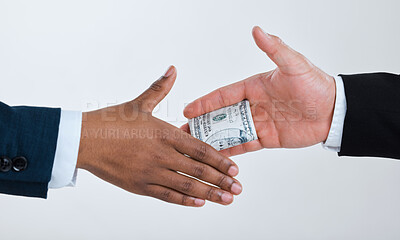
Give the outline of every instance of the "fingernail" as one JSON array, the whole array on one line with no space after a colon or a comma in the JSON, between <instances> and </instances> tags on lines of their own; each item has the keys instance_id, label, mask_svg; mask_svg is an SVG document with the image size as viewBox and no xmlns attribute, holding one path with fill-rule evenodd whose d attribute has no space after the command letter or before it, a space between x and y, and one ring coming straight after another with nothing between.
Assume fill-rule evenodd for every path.
<instances>
[{"instance_id":1,"label":"fingernail","mask_svg":"<svg viewBox=\"0 0 400 240\"><path fill-rule=\"evenodd\" d=\"M163 76L164 77L166 78L172 75L174 71L174 68L171 66L170 66Z\"/></svg>"},{"instance_id":2,"label":"fingernail","mask_svg":"<svg viewBox=\"0 0 400 240\"><path fill-rule=\"evenodd\" d=\"M223 193L221 197L221 199L223 202L228 204L232 202L233 200L233 195L229 193Z\"/></svg>"},{"instance_id":3,"label":"fingernail","mask_svg":"<svg viewBox=\"0 0 400 240\"><path fill-rule=\"evenodd\" d=\"M264 34L266 36L264 37L271 38L271 35L266 32L265 30L260 27L260 28Z\"/></svg>"},{"instance_id":4,"label":"fingernail","mask_svg":"<svg viewBox=\"0 0 400 240\"><path fill-rule=\"evenodd\" d=\"M195 203L196 206L203 206L205 204L205 200L201 199L195 199L194 203Z\"/></svg>"},{"instance_id":5,"label":"fingernail","mask_svg":"<svg viewBox=\"0 0 400 240\"><path fill-rule=\"evenodd\" d=\"M239 171L237 166L231 166L228 170L228 174L231 176L235 176L237 175Z\"/></svg>"},{"instance_id":6,"label":"fingernail","mask_svg":"<svg viewBox=\"0 0 400 240\"><path fill-rule=\"evenodd\" d=\"M233 183L231 187L232 194L233 193L237 195L241 193L242 192L242 188L239 184L235 183Z\"/></svg>"}]
</instances>

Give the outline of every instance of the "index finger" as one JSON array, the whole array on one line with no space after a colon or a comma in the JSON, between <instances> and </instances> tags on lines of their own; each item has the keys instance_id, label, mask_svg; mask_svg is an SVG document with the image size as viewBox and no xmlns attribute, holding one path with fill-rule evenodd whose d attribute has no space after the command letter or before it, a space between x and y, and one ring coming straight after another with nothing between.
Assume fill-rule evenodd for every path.
<instances>
[{"instance_id":1,"label":"index finger","mask_svg":"<svg viewBox=\"0 0 400 240\"><path fill-rule=\"evenodd\" d=\"M189 134L191 134L189 125L190 124L186 123L180 127L180 129Z\"/></svg>"},{"instance_id":2,"label":"index finger","mask_svg":"<svg viewBox=\"0 0 400 240\"><path fill-rule=\"evenodd\" d=\"M193 159L200 162L204 163L214 168L223 173L233 177L237 175L239 171L237 165L230 159L219 152L209 145L197 139L186 133L181 132L186 136L179 139L175 145L175 149L180 153L185 154L189 156Z\"/></svg>"},{"instance_id":3,"label":"index finger","mask_svg":"<svg viewBox=\"0 0 400 240\"><path fill-rule=\"evenodd\" d=\"M255 140L255 141L248 142L234 147L221 150L218 152L220 153L227 157L235 156L249 152L256 151L262 149L262 145L260 141L259 140ZM189 134L191 134L189 125L186 123L180 127L180 129Z\"/></svg>"},{"instance_id":4,"label":"index finger","mask_svg":"<svg viewBox=\"0 0 400 240\"><path fill-rule=\"evenodd\" d=\"M246 98L245 85L245 80L243 80L224 87L218 89L194 101L186 106L184 110L184 116L190 119L204 114L239 102Z\"/></svg>"}]
</instances>

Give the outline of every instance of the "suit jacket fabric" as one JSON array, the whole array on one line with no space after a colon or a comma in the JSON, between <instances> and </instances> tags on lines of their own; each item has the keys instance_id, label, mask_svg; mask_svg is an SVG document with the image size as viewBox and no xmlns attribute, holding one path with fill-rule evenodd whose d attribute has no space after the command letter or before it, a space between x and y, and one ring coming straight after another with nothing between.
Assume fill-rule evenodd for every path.
<instances>
[{"instance_id":1,"label":"suit jacket fabric","mask_svg":"<svg viewBox=\"0 0 400 240\"><path fill-rule=\"evenodd\" d=\"M395 74L383 73L374 73L372 74L341 75L344 85L347 104L347 110L345 118L342 138L341 149L338 156L361 156L380 157L400 159L400 76Z\"/></svg>"},{"instance_id":2,"label":"suit jacket fabric","mask_svg":"<svg viewBox=\"0 0 400 240\"><path fill-rule=\"evenodd\" d=\"M53 108L30 107L24 106L12 107L0 102L0 155L9 157L11 159L19 156L26 157L28 164L25 170L18 172L12 170L5 172L0 172L0 193L25 196L47 198L48 182L50 181L57 143L58 131L60 119L61 109Z\"/></svg>"}]
</instances>

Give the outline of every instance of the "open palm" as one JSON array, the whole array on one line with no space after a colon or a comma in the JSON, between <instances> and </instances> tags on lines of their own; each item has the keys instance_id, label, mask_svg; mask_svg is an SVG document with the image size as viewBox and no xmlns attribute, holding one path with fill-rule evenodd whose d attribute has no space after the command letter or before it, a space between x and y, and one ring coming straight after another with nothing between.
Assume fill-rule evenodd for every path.
<instances>
[{"instance_id":1,"label":"open palm","mask_svg":"<svg viewBox=\"0 0 400 240\"><path fill-rule=\"evenodd\" d=\"M254 27L253 36L259 48L266 53L271 60L278 66L272 71L255 75L244 80L218 89L190 103L184 110L184 115L189 119L217 109L234 104L244 99L249 100L257 134L258 140L243 144L223 151L226 156L236 155L265 148L296 148L310 146L325 141L329 131L333 113L335 98L335 83L333 78L316 67L302 55L289 47L277 37L265 33L258 27ZM188 125L181 127L188 132Z\"/></svg>"}]
</instances>

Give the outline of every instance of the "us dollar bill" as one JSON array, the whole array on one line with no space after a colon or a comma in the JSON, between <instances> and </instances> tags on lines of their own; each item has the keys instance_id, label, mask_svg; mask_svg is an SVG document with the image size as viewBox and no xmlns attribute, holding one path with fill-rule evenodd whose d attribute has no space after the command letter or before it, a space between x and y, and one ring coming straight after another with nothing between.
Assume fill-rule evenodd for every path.
<instances>
[{"instance_id":1,"label":"us dollar bill","mask_svg":"<svg viewBox=\"0 0 400 240\"><path fill-rule=\"evenodd\" d=\"M189 120L190 131L192 136L210 145L217 150L221 150L229 148L248 142L258 139L252 116L249 102L248 100L244 100L236 104L219 109Z\"/></svg>"}]
</instances>

